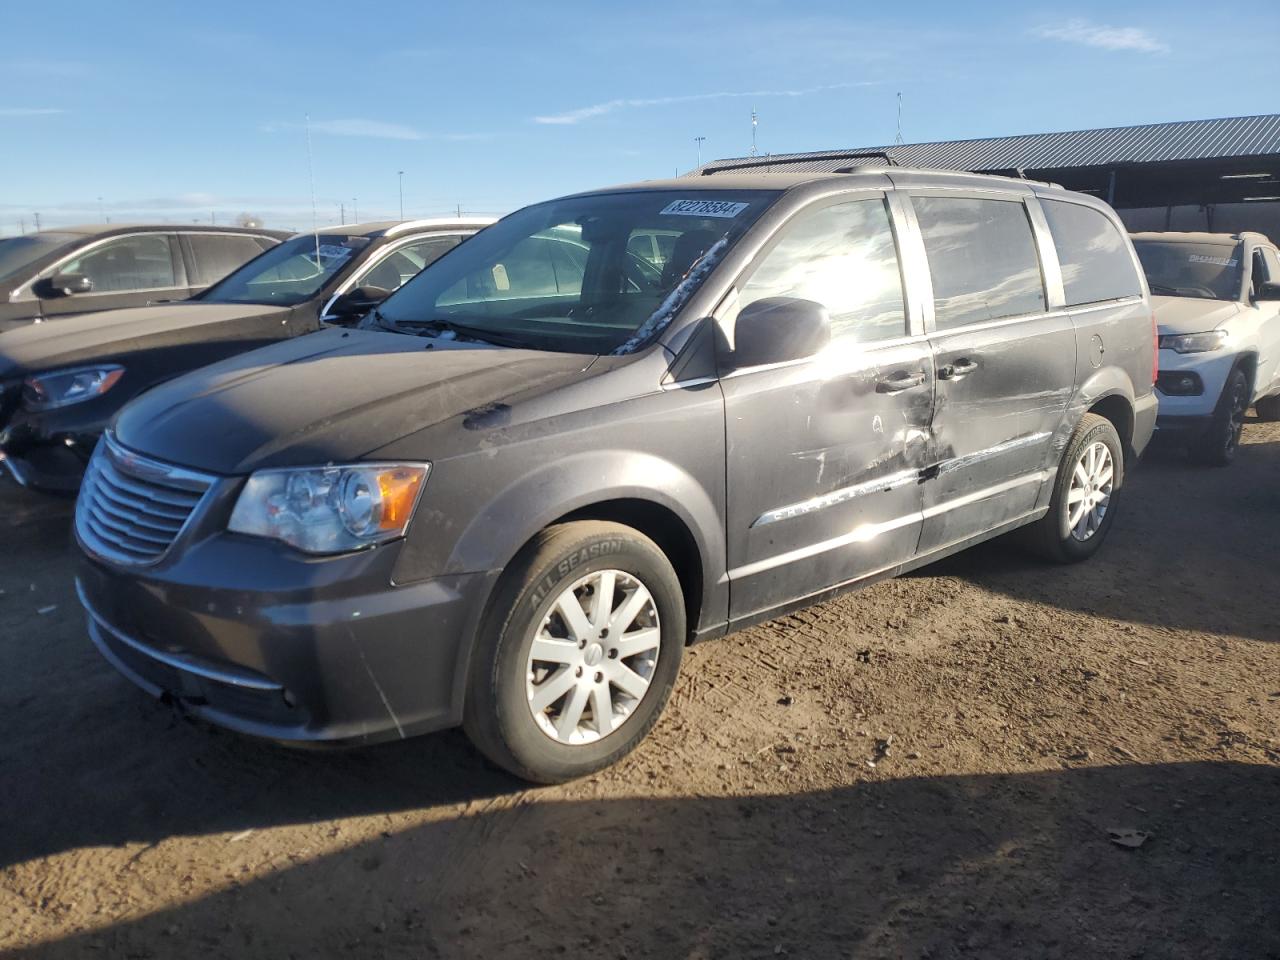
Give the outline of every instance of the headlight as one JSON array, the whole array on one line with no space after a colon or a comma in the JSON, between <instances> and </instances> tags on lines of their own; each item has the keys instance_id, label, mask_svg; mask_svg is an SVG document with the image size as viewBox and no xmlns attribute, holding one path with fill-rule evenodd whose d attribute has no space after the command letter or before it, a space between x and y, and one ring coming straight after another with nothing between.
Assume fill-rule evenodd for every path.
<instances>
[{"instance_id":1,"label":"headlight","mask_svg":"<svg viewBox=\"0 0 1280 960\"><path fill-rule=\"evenodd\" d=\"M1164 349L1170 349L1180 354L1208 352L1220 349L1226 345L1230 337L1226 330L1215 330L1201 333L1174 335L1163 335L1159 337L1159 348Z\"/></svg>"},{"instance_id":2,"label":"headlight","mask_svg":"<svg viewBox=\"0 0 1280 960\"><path fill-rule=\"evenodd\" d=\"M73 368L32 375L24 380L23 403L28 410L39 411L58 408L89 400L102 395L112 388L124 373L124 368L117 365L103 365L91 367Z\"/></svg>"},{"instance_id":3,"label":"headlight","mask_svg":"<svg viewBox=\"0 0 1280 960\"><path fill-rule=\"evenodd\" d=\"M404 535L429 470L429 464L355 464L317 468L266 470L252 474L239 496L228 526L232 532L280 540L306 553L333 554L364 548Z\"/></svg>"}]
</instances>

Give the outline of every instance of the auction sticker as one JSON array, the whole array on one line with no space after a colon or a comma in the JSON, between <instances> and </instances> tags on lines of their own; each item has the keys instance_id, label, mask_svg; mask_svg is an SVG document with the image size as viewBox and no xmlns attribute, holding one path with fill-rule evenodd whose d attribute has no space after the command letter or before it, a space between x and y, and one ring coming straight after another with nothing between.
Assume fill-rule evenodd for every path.
<instances>
[{"instance_id":1,"label":"auction sticker","mask_svg":"<svg viewBox=\"0 0 1280 960\"><path fill-rule=\"evenodd\" d=\"M729 218L734 218L749 206L749 203L714 200L676 200L660 211L660 215L676 215L702 217Z\"/></svg>"}]
</instances>

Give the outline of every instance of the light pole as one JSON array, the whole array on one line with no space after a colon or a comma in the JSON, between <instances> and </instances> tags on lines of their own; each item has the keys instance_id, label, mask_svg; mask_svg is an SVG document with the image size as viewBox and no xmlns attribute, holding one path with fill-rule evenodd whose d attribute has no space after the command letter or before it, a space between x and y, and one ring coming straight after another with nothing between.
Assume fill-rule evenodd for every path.
<instances>
[{"instance_id":1,"label":"light pole","mask_svg":"<svg viewBox=\"0 0 1280 960\"><path fill-rule=\"evenodd\" d=\"M398 171L399 183L399 216L400 220L404 220L403 191L403 182L404 170Z\"/></svg>"},{"instance_id":2,"label":"light pole","mask_svg":"<svg viewBox=\"0 0 1280 960\"><path fill-rule=\"evenodd\" d=\"M702 144L707 138L704 136L697 136L694 138L697 148L697 163L698 167L701 167L701 154Z\"/></svg>"}]
</instances>

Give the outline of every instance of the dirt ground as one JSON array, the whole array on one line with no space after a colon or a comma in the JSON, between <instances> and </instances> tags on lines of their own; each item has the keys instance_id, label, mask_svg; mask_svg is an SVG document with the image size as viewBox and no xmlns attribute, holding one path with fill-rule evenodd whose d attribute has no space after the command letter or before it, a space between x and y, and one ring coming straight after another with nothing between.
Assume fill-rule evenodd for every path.
<instances>
[{"instance_id":1,"label":"dirt ground","mask_svg":"<svg viewBox=\"0 0 1280 960\"><path fill-rule=\"evenodd\" d=\"M1000 543L691 651L667 716L633 757L599 776L559 788L530 789L485 765L456 732L363 751L302 753L244 739L181 719L116 675L86 640L72 588L65 508L7 489L0 498L0 950L13 957L233 958L589 956L603 958L892 957L1280 958L1280 425L1249 424L1239 462L1227 471L1192 467L1175 455L1153 455L1131 476L1109 544L1089 565L1049 568ZM1112 828L1150 834L1136 850L1111 842Z\"/></svg>"}]
</instances>

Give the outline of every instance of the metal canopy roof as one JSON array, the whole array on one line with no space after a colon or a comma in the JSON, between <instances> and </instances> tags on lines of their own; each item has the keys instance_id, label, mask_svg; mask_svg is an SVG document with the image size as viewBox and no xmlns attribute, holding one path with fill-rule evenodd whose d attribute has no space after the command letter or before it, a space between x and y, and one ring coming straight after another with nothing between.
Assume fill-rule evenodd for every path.
<instances>
[{"instance_id":1,"label":"metal canopy roof","mask_svg":"<svg viewBox=\"0 0 1280 960\"><path fill-rule=\"evenodd\" d=\"M779 154L762 157L742 157L715 161L704 166L724 169L743 164L759 165L764 160L790 161L791 170L799 160L808 170L835 170L849 165L848 155L884 153L899 165L979 171L1041 170L1258 156L1280 156L1280 114L1263 115L966 140L855 148L843 151Z\"/></svg>"}]
</instances>

